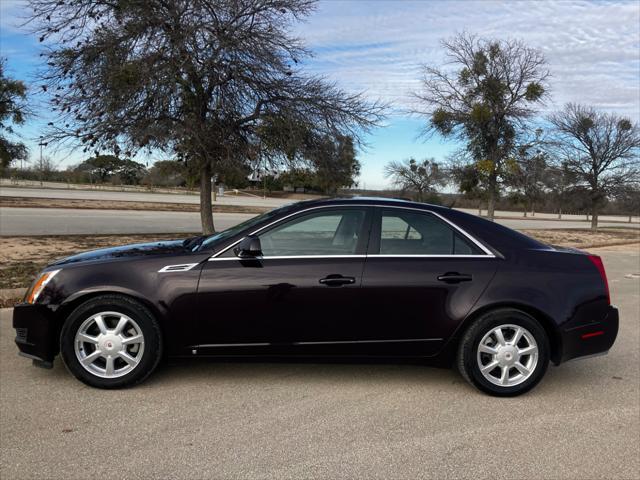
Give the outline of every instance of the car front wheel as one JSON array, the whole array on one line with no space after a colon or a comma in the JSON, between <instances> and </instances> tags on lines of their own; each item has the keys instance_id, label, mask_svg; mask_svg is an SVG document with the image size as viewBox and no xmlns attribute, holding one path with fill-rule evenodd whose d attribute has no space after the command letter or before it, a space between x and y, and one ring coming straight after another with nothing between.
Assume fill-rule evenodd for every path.
<instances>
[{"instance_id":1,"label":"car front wheel","mask_svg":"<svg viewBox=\"0 0 640 480\"><path fill-rule=\"evenodd\" d=\"M465 333L458 348L457 366L463 377L470 383L479 389L489 394L499 396L515 396L529 391L541 380L547 369L549 361L549 342L545 331L533 317L519 310L501 309L482 315Z\"/></svg>"},{"instance_id":2,"label":"car front wheel","mask_svg":"<svg viewBox=\"0 0 640 480\"><path fill-rule=\"evenodd\" d=\"M149 311L142 305L129 297L118 295L103 295L87 301L76 308L71 314L62 328L60 343L62 357L66 366L75 377L91 386L101 388L121 388L139 383L148 377L156 367L162 355L162 344L159 326Z\"/></svg>"}]
</instances>

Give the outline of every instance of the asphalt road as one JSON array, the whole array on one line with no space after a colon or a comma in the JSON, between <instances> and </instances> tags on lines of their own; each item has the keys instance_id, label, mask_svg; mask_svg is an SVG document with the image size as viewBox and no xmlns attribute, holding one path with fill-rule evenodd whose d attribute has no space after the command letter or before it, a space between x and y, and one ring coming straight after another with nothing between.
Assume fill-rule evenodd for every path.
<instances>
[{"instance_id":1,"label":"asphalt road","mask_svg":"<svg viewBox=\"0 0 640 480\"><path fill-rule=\"evenodd\" d=\"M92 190L41 188L9 187L5 186L0 187L0 196L8 196L38 198L70 199L79 200L83 199L98 200L109 200L141 202L159 202L176 203L199 204L199 193L190 194L168 193L136 192L125 192L102 190ZM274 208L292 202L291 199L270 198L264 199L258 196L236 195L230 191L223 196L218 196L215 203L225 205L269 207Z\"/></svg>"},{"instance_id":2,"label":"asphalt road","mask_svg":"<svg viewBox=\"0 0 640 480\"><path fill-rule=\"evenodd\" d=\"M145 233L196 232L201 231L199 213L193 212L140 211L126 210L98 210L52 209L0 207L0 235L39 235L74 234ZM572 228L588 228L589 224L585 222L523 219L499 219L498 222L512 228L521 229ZM218 213L213 215L217 230L228 228L252 216L248 214ZM629 226L640 229L640 224L627 224L600 222L600 226Z\"/></svg>"},{"instance_id":3,"label":"asphalt road","mask_svg":"<svg viewBox=\"0 0 640 480\"><path fill-rule=\"evenodd\" d=\"M85 190L74 188L62 188L65 184L49 182L45 182L45 188L11 186L0 180L0 196L9 196L39 198L50 198L79 200L84 199L105 200L184 203L199 204L198 192L190 194L172 193L97 190ZM243 195L235 195L231 190L221 197L217 196L216 204L247 206L269 207L274 208L295 201L287 198L270 198L264 199L259 197ZM602 221L611 221L626 222L629 217L619 216L601 216ZM522 216L521 212L507 211L497 211L495 215L506 217L518 217ZM553 220L557 218L557 214L547 213L537 213L534 218ZM562 219L585 222L585 215L568 215L564 214ZM478 209L460 209L476 215ZM632 218L634 223L640 222L640 217L636 216Z\"/></svg>"},{"instance_id":4,"label":"asphalt road","mask_svg":"<svg viewBox=\"0 0 640 480\"><path fill-rule=\"evenodd\" d=\"M196 212L182 212L115 210L46 209L30 208L0 208L0 235L29 235L104 234L165 233L183 232L190 233L201 231L200 214ZM216 230L223 230L252 217L252 214L216 213L214 219Z\"/></svg>"},{"instance_id":5,"label":"asphalt road","mask_svg":"<svg viewBox=\"0 0 640 480\"><path fill-rule=\"evenodd\" d=\"M639 323L640 281L624 275L640 272L640 259L637 253L604 253L614 302L621 308L621 326L617 342L607 356L571 362L550 370L540 385L526 396L509 399L490 398L469 387L455 372L416 365L225 363L198 360L163 367L139 388L117 391L99 391L82 385L68 374L58 359L53 370L38 369L16 354L8 309L0 312L0 479L21 478L279 478L431 478L552 479L640 478L640 327Z\"/></svg>"}]
</instances>

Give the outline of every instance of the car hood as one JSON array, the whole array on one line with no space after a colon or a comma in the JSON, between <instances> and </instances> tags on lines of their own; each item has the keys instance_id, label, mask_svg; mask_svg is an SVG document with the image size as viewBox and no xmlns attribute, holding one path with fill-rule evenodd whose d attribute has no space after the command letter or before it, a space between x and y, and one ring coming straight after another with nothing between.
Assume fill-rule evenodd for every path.
<instances>
[{"instance_id":1,"label":"car hood","mask_svg":"<svg viewBox=\"0 0 640 480\"><path fill-rule=\"evenodd\" d=\"M53 261L49 266L59 266L72 263L87 262L124 258L143 257L157 255L186 253L191 251L188 242L183 240L174 240L170 241L165 241L149 243L132 244L89 251Z\"/></svg>"}]
</instances>

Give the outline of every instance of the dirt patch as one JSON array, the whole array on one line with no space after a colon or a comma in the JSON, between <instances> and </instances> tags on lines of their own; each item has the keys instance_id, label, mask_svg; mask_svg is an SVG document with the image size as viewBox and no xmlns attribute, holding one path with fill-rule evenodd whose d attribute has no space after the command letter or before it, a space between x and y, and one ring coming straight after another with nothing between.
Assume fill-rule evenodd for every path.
<instances>
[{"instance_id":1,"label":"dirt patch","mask_svg":"<svg viewBox=\"0 0 640 480\"><path fill-rule=\"evenodd\" d=\"M21 197L4 197L3 195L0 199L0 207L45 208L53 208L105 210L137 210L170 211L199 212L199 205L186 203L147 202L129 201L107 200L75 199L41 198ZM247 206L227 205L219 205L213 204L213 213L241 213L258 214L268 212L269 208Z\"/></svg>"},{"instance_id":2,"label":"dirt patch","mask_svg":"<svg viewBox=\"0 0 640 480\"><path fill-rule=\"evenodd\" d=\"M0 267L0 289L27 287L40 270L53 260L89 250L99 248L136 243L150 242L158 240L164 240L186 238L188 234L176 234L116 235L92 235L44 236L22 237L0 237L0 251L2 251L3 261Z\"/></svg>"},{"instance_id":3,"label":"dirt patch","mask_svg":"<svg viewBox=\"0 0 640 480\"><path fill-rule=\"evenodd\" d=\"M596 232L586 229L575 229L521 230L527 235L548 244L581 249L611 247L616 246L625 250L623 251L637 251L640 240L640 229L624 228L602 228Z\"/></svg>"}]
</instances>

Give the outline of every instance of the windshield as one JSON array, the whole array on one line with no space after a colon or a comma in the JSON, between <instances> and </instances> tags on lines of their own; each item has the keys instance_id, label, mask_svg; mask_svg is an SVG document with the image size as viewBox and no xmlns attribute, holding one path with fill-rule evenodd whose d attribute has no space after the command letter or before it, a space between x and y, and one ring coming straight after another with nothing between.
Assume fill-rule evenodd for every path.
<instances>
[{"instance_id":1,"label":"windshield","mask_svg":"<svg viewBox=\"0 0 640 480\"><path fill-rule=\"evenodd\" d=\"M197 250L204 250L212 247L219 242L234 236L246 229L249 229L253 226L273 218L290 209L291 209L292 205L287 205L249 219L228 229L216 233L204 239Z\"/></svg>"}]
</instances>

